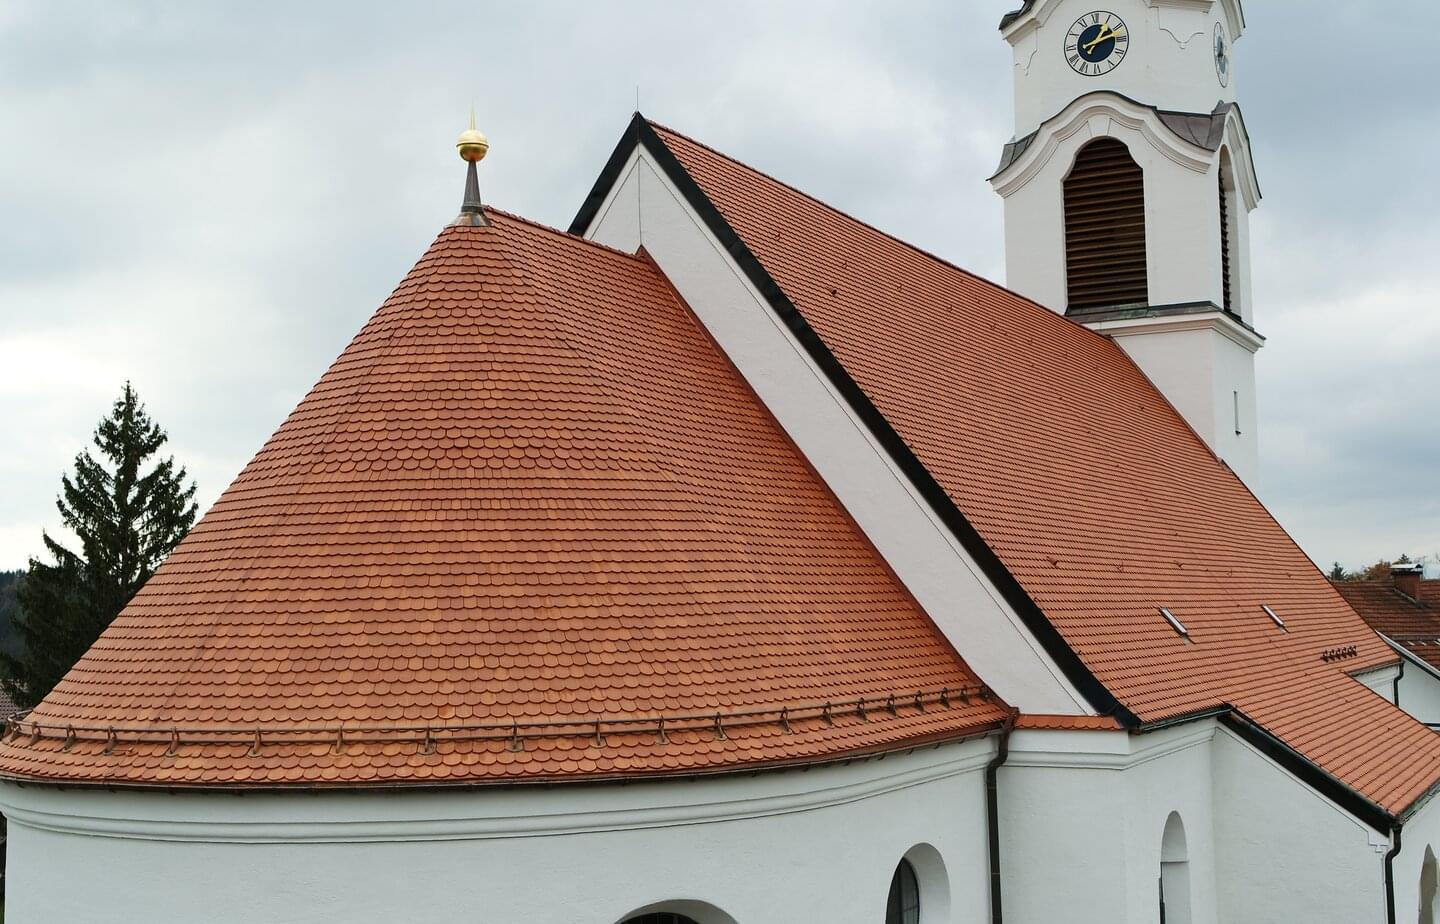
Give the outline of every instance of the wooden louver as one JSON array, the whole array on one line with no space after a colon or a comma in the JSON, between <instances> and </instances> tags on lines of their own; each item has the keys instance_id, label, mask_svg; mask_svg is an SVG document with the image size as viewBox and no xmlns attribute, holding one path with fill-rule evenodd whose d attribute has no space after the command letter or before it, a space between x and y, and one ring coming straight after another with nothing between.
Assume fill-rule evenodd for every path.
<instances>
[{"instance_id":1,"label":"wooden louver","mask_svg":"<svg viewBox=\"0 0 1440 924\"><path fill-rule=\"evenodd\" d=\"M1231 249L1231 231L1229 211L1229 197L1226 190L1224 174L1221 172L1219 182L1220 241L1222 265L1223 310L1233 313L1232 300Z\"/></svg>"},{"instance_id":2,"label":"wooden louver","mask_svg":"<svg viewBox=\"0 0 1440 924\"><path fill-rule=\"evenodd\" d=\"M1143 173L1121 141L1105 138L1092 142L1082 149L1064 185L1064 200L1068 309L1073 311L1148 302L1145 210Z\"/></svg>"}]
</instances>

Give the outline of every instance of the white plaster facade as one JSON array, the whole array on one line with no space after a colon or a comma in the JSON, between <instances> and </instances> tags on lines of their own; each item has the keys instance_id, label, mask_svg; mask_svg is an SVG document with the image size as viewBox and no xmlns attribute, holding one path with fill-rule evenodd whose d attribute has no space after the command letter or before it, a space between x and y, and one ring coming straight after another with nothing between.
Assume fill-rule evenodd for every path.
<instances>
[{"instance_id":1,"label":"white plaster facade","mask_svg":"<svg viewBox=\"0 0 1440 924\"><path fill-rule=\"evenodd\" d=\"M1397 682L1397 704L1408 713L1420 721L1435 728L1440 728L1440 672L1413 654L1402 645L1391 642L1392 647L1404 658L1404 668Z\"/></svg>"},{"instance_id":2,"label":"white plaster facade","mask_svg":"<svg viewBox=\"0 0 1440 924\"><path fill-rule=\"evenodd\" d=\"M1238 0L1112 0L1108 3L1096 3L1091 0L1036 0L1032 8L1001 33L1012 47L1015 91L1015 135L1026 135L1074 99L1094 89L1097 83L1141 102L1163 99L1167 109L1208 113L1217 103L1235 100L1236 74L1232 73L1227 87L1217 80L1213 52L1213 27L1223 22L1229 42L1239 38L1244 28L1243 11ZM1078 75L1066 62L1063 39L1073 21L1092 10L1110 10L1120 15L1134 37L1124 64L1099 79Z\"/></svg>"},{"instance_id":3,"label":"white plaster facade","mask_svg":"<svg viewBox=\"0 0 1440 924\"><path fill-rule=\"evenodd\" d=\"M395 924L455 924L616 924L643 910L683 911L702 924L814 921L860 924L882 921L891 875L902 857L913 860L925 898L924 924L984 920L989 906L983 766L993 757L994 739L982 739L814 769L623 785L506 786L447 792L169 793L0 786L0 803L10 822L10 886L5 909L11 924Z\"/></svg>"},{"instance_id":4,"label":"white plaster facade","mask_svg":"<svg viewBox=\"0 0 1440 924\"><path fill-rule=\"evenodd\" d=\"M923 924L963 924L991 920L983 769L995 755L995 736L802 770L638 783L492 787L458 791L176 793L0 785L0 805L10 820L9 920L15 924L242 924L519 922L618 924L641 911L683 912L702 924L779 924L796 921L879 924L895 864L908 857L919 872ZM1161 875L1166 877L1167 924L1290 924L1296 920L1374 924L1386 921L1384 868L1390 837L1364 825L1209 718L1151 733L1029 730L1015 731L999 779L1004 917L1013 924L1155 924ZM1440 849L1440 811L1428 805L1406 824L1394 868L1398 921L1417 921L1425 848ZM1172 839L1177 823L1184 833L1179 854Z\"/></svg>"}]
</instances>

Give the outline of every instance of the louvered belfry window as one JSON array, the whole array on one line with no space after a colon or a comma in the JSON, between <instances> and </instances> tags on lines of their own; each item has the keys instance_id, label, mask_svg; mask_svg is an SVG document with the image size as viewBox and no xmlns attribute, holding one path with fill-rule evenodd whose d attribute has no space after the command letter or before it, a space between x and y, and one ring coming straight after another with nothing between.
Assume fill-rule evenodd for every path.
<instances>
[{"instance_id":1,"label":"louvered belfry window","mask_svg":"<svg viewBox=\"0 0 1440 924\"><path fill-rule=\"evenodd\" d=\"M1069 311L1148 303L1145 210L1143 172L1122 142L1104 137L1083 147L1064 185L1064 195L1068 307Z\"/></svg>"},{"instance_id":2,"label":"louvered belfry window","mask_svg":"<svg viewBox=\"0 0 1440 924\"><path fill-rule=\"evenodd\" d=\"M1219 199L1222 267L1223 309L1227 312L1234 313L1232 298L1231 241L1229 193L1226 187L1225 176L1222 169L1219 181Z\"/></svg>"}]
</instances>

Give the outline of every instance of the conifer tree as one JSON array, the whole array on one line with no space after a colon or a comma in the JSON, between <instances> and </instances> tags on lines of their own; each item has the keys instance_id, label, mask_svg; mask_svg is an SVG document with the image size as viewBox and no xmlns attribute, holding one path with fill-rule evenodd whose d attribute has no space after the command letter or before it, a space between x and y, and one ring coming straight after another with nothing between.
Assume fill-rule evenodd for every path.
<instances>
[{"instance_id":1,"label":"conifer tree","mask_svg":"<svg viewBox=\"0 0 1440 924\"><path fill-rule=\"evenodd\" d=\"M75 551L45 533L41 536L53 562L32 558L20 588L18 628L23 650L16 655L0 653L5 688L20 706L28 708L41 701L105 629L191 527L198 511L193 501L196 486L170 457L145 468L168 439L164 431L152 421L128 381L108 416L100 421L92 437L99 459L86 449L76 456L74 474L62 476L62 492L56 503L64 524L80 541Z\"/></svg>"}]
</instances>

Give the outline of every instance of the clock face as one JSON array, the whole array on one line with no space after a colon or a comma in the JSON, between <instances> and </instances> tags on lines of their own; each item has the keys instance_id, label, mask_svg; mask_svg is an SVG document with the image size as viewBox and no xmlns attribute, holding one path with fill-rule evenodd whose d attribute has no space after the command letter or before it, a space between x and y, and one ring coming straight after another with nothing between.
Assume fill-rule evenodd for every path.
<instances>
[{"instance_id":1,"label":"clock face","mask_svg":"<svg viewBox=\"0 0 1440 924\"><path fill-rule=\"evenodd\" d=\"M1117 15L1103 10L1084 14L1073 24L1067 35L1064 48L1067 60L1072 69L1083 76L1096 77L1110 73L1122 62L1127 52L1130 38L1126 25Z\"/></svg>"},{"instance_id":2,"label":"clock face","mask_svg":"<svg viewBox=\"0 0 1440 924\"><path fill-rule=\"evenodd\" d=\"M1230 77L1231 63L1230 46L1223 24L1217 22L1214 29L1214 53L1217 76L1222 87L1228 87Z\"/></svg>"}]
</instances>

